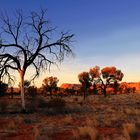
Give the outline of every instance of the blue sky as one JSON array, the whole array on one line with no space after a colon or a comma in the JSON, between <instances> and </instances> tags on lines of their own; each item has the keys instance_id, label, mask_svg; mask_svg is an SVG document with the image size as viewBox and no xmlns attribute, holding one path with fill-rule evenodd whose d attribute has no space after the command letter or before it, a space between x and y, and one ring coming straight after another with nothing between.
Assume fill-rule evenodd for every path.
<instances>
[{"instance_id":1,"label":"blue sky","mask_svg":"<svg viewBox=\"0 0 140 140\"><path fill-rule=\"evenodd\" d=\"M64 82L74 83L78 83L77 74L83 71L88 71L92 66L98 65L102 67L107 66L115 66L123 71L125 76L123 81L140 81L140 18L140 0L35 0L2 0L1 3L1 10L6 10L10 13L16 9L22 9L25 13L34 10L39 10L40 7L48 9L48 17L52 23L52 25L57 26L60 31L69 31L75 34L75 41L73 45L73 49L76 55L76 58L67 59L60 65L59 69L52 67L51 73L47 72L41 75L37 83L39 85L41 85L41 81L45 76L52 75L57 76L60 80L60 84Z\"/></svg>"}]
</instances>

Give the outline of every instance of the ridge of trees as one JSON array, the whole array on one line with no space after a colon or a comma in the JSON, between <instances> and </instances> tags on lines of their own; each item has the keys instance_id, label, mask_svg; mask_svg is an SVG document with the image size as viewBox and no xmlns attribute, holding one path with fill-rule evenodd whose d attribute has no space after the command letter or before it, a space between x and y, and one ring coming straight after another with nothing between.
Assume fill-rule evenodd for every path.
<instances>
[{"instance_id":1,"label":"ridge of trees","mask_svg":"<svg viewBox=\"0 0 140 140\"><path fill-rule=\"evenodd\" d=\"M122 79L124 76L124 74L120 71L122 70L120 70L115 67L105 67L101 69L100 68L99 66L96 66L92 68L88 71L90 72L83 72L78 75L79 81L82 85L83 90L84 94L84 100L86 97L86 93L89 87L92 86L94 90L94 93L98 92L97 91L97 85L98 83L98 87L104 95L106 98L107 87L111 86L112 85L114 89L115 92L117 92L118 88L118 84Z\"/></svg>"}]
</instances>

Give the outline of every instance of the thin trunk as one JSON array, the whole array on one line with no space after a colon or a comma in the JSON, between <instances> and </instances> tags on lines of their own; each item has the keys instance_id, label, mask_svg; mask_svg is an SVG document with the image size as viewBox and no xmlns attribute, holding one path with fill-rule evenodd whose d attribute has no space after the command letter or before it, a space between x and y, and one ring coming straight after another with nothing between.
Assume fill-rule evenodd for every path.
<instances>
[{"instance_id":1,"label":"thin trunk","mask_svg":"<svg viewBox=\"0 0 140 140\"><path fill-rule=\"evenodd\" d=\"M14 93L13 88L14 87L11 87L11 98L13 99L14 94L13 96Z\"/></svg>"},{"instance_id":2,"label":"thin trunk","mask_svg":"<svg viewBox=\"0 0 140 140\"><path fill-rule=\"evenodd\" d=\"M52 89L50 89L50 97L52 100Z\"/></svg>"},{"instance_id":3,"label":"thin trunk","mask_svg":"<svg viewBox=\"0 0 140 140\"><path fill-rule=\"evenodd\" d=\"M88 92L86 88L83 93L84 97L84 100L86 100Z\"/></svg>"},{"instance_id":4,"label":"thin trunk","mask_svg":"<svg viewBox=\"0 0 140 140\"><path fill-rule=\"evenodd\" d=\"M94 82L93 89L93 94L97 95L96 94L98 93L96 84Z\"/></svg>"},{"instance_id":5,"label":"thin trunk","mask_svg":"<svg viewBox=\"0 0 140 140\"><path fill-rule=\"evenodd\" d=\"M84 101L86 98L86 91L84 91Z\"/></svg>"},{"instance_id":6,"label":"thin trunk","mask_svg":"<svg viewBox=\"0 0 140 140\"><path fill-rule=\"evenodd\" d=\"M117 94L117 93L119 86L116 80L114 83L114 93Z\"/></svg>"},{"instance_id":7,"label":"thin trunk","mask_svg":"<svg viewBox=\"0 0 140 140\"><path fill-rule=\"evenodd\" d=\"M25 95L24 84L24 76L23 71L20 71L19 75L20 73L20 83L21 97L21 101L22 109L24 112L26 108L25 107L25 98L24 93Z\"/></svg>"},{"instance_id":8,"label":"thin trunk","mask_svg":"<svg viewBox=\"0 0 140 140\"><path fill-rule=\"evenodd\" d=\"M101 86L100 87L104 95L105 98L106 96L107 82L105 85L102 79L100 77L101 82Z\"/></svg>"},{"instance_id":9,"label":"thin trunk","mask_svg":"<svg viewBox=\"0 0 140 140\"><path fill-rule=\"evenodd\" d=\"M103 92L105 98L106 96L106 87L104 87Z\"/></svg>"}]
</instances>

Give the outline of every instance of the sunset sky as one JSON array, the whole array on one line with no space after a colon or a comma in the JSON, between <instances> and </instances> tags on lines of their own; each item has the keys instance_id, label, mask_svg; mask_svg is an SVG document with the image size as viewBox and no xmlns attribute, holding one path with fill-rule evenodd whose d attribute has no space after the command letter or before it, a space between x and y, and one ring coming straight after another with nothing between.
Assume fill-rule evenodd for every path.
<instances>
[{"instance_id":1,"label":"sunset sky","mask_svg":"<svg viewBox=\"0 0 140 140\"><path fill-rule=\"evenodd\" d=\"M37 79L36 83L39 87L42 83L42 80L47 76L52 75L58 77L60 81L59 84L64 83L78 83L77 75L83 71L88 71L92 66L98 65L102 67L107 66L115 66L120 69L121 69L125 76L124 77L123 81L140 81L140 0L1 0L1 10L6 10L10 13L16 9L22 9L25 13L33 10L38 11L40 7L48 9L48 17L52 24L56 27L61 31L69 31L75 34L74 42L72 47L75 54L75 58L66 58L64 62L59 66L59 70L57 67L52 67L51 72L42 73L39 79Z\"/></svg>"}]
</instances>

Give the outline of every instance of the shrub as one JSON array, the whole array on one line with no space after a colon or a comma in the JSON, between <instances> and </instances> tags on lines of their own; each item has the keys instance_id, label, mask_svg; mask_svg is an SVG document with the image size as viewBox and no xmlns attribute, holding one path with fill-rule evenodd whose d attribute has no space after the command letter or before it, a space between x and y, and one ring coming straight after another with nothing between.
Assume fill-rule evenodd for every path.
<instances>
[{"instance_id":1,"label":"shrub","mask_svg":"<svg viewBox=\"0 0 140 140\"><path fill-rule=\"evenodd\" d=\"M68 112L67 111L66 104L65 100L62 99L58 97L54 98L53 98L48 101L46 106L46 110L44 110L45 112L44 113L48 115L54 115L67 114Z\"/></svg>"},{"instance_id":2,"label":"shrub","mask_svg":"<svg viewBox=\"0 0 140 140\"><path fill-rule=\"evenodd\" d=\"M124 134L127 139L127 140L136 139L140 136L139 131L140 133L140 124L139 123L133 124L135 123L128 123L123 126L124 128Z\"/></svg>"},{"instance_id":3,"label":"shrub","mask_svg":"<svg viewBox=\"0 0 140 140\"><path fill-rule=\"evenodd\" d=\"M65 125L71 125L73 121L73 119L71 115L66 115L63 121Z\"/></svg>"},{"instance_id":4,"label":"shrub","mask_svg":"<svg viewBox=\"0 0 140 140\"><path fill-rule=\"evenodd\" d=\"M39 108L46 108L48 105L47 101L46 101L45 97L41 96L38 96L36 99L36 103Z\"/></svg>"},{"instance_id":5,"label":"shrub","mask_svg":"<svg viewBox=\"0 0 140 140\"><path fill-rule=\"evenodd\" d=\"M1 81L0 82L0 96L3 96L6 92L8 88L8 84L4 83Z\"/></svg>"},{"instance_id":6,"label":"shrub","mask_svg":"<svg viewBox=\"0 0 140 140\"><path fill-rule=\"evenodd\" d=\"M75 131L73 131L73 136L74 134L75 139L79 140L83 139L82 140L84 139L85 140L89 139L87 140L98 140L99 138L99 136L97 131L94 127L86 126L82 126L84 127L79 127L77 132Z\"/></svg>"},{"instance_id":7,"label":"shrub","mask_svg":"<svg viewBox=\"0 0 140 140\"><path fill-rule=\"evenodd\" d=\"M5 113L7 111L8 103L6 100L1 100L0 103L0 113Z\"/></svg>"},{"instance_id":8,"label":"shrub","mask_svg":"<svg viewBox=\"0 0 140 140\"><path fill-rule=\"evenodd\" d=\"M27 105L30 112L38 111L37 110L39 106L39 108L43 108L47 107L47 102L44 97L40 96L35 96L35 98L30 99Z\"/></svg>"},{"instance_id":9,"label":"shrub","mask_svg":"<svg viewBox=\"0 0 140 140\"><path fill-rule=\"evenodd\" d=\"M3 133L11 134L9 133L16 133L17 131L17 126L14 120L10 120L6 119L8 120L3 120L6 121L4 126L1 126L4 128L2 129Z\"/></svg>"},{"instance_id":10,"label":"shrub","mask_svg":"<svg viewBox=\"0 0 140 140\"><path fill-rule=\"evenodd\" d=\"M65 100L57 97L57 98L50 99L48 102L48 107L53 108L62 108L66 106L66 104Z\"/></svg>"},{"instance_id":11,"label":"shrub","mask_svg":"<svg viewBox=\"0 0 140 140\"><path fill-rule=\"evenodd\" d=\"M78 98L76 96L73 100L74 102L78 102Z\"/></svg>"},{"instance_id":12,"label":"shrub","mask_svg":"<svg viewBox=\"0 0 140 140\"><path fill-rule=\"evenodd\" d=\"M28 86L27 92L28 90L28 95L32 97L32 98L36 96L37 94L37 88L34 86L30 86L29 88Z\"/></svg>"}]
</instances>

